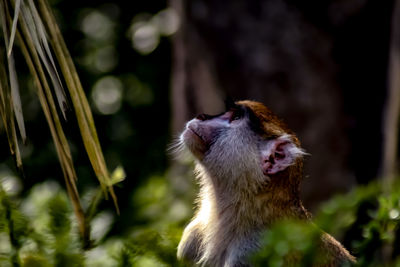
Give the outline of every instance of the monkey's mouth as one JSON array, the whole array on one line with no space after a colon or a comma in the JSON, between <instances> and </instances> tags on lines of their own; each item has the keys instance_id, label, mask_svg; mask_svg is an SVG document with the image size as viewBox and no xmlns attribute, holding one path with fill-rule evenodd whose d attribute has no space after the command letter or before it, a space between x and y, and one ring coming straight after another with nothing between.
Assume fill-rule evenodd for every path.
<instances>
[{"instance_id":1,"label":"monkey's mouth","mask_svg":"<svg viewBox=\"0 0 400 267\"><path fill-rule=\"evenodd\" d=\"M204 138L194 129L193 130L193 126L189 125L187 128L187 130L191 132L191 134L193 134L203 141L204 142L205 142Z\"/></svg>"},{"instance_id":2,"label":"monkey's mouth","mask_svg":"<svg viewBox=\"0 0 400 267\"><path fill-rule=\"evenodd\" d=\"M208 149L208 145L205 139L197 130L193 125L188 125L185 130L183 134L183 139L185 144L194 155L200 159L203 158L204 155Z\"/></svg>"}]
</instances>

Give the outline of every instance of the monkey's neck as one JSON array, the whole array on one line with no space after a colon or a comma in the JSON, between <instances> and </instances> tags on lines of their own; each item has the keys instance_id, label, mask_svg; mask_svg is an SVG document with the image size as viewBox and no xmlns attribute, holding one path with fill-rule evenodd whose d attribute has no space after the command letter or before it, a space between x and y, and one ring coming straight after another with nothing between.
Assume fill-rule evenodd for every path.
<instances>
[{"instance_id":1,"label":"monkey's neck","mask_svg":"<svg viewBox=\"0 0 400 267\"><path fill-rule=\"evenodd\" d=\"M306 220L310 217L307 211L302 204L299 195L296 195L286 189L282 190L278 190L275 188L257 193L253 191L240 190L236 191L220 188L218 189L210 184L208 185L203 185L200 195L200 199L205 200L200 203L201 209L205 206L212 215L213 221L221 221L222 228L231 225L237 231L241 229L247 233L250 227L263 229L278 220L285 219L295 219Z\"/></svg>"},{"instance_id":2,"label":"monkey's neck","mask_svg":"<svg viewBox=\"0 0 400 267\"><path fill-rule=\"evenodd\" d=\"M222 220L228 217L233 217L228 219L233 222L247 222L252 226L259 226L264 227L279 219L309 219L309 216L300 199L299 181L302 179L299 176L302 172L294 168L287 172L283 172L271 178L270 182L264 185L257 184L255 178L239 174L240 177L225 177L217 179L213 178L207 171L202 172L200 177L201 185L200 199L206 199L208 207L213 206L212 212L218 220ZM237 181L231 184L230 181Z\"/></svg>"},{"instance_id":3,"label":"monkey's neck","mask_svg":"<svg viewBox=\"0 0 400 267\"><path fill-rule=\"evenodd\" d=\"M202 229L203 237L203 258L211 259L212 265L219 266L233 255L239 259L250 252L258 248L259 235L277 220L285 218L307 220L308 216L298 196L289 196L287 191L275 192L268 190L260 194L256 194L254 190L235 190L234 187L228 188L223 188L213 183L211 177L200 177L202 182L200 194L200 205L199 210L194 221L199 222Z\"/></svg>"}]
</instances>

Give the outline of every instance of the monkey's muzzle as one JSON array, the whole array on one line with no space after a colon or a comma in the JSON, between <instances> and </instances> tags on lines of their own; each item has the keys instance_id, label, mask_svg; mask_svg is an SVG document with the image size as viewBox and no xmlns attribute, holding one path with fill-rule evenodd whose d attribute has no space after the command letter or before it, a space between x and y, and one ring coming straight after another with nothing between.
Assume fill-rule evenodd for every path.
<instances>
[{"instance_id":1,"label":"monkey's muzzle","mask_svg":"<svg viewBox=\"0 0 400 267\"><path fill-rule=\"evenodd\" d=\"M207 142L202 136L199 132L196 122L193 120L188 123L187 124L185 129L181 136L181 138L183 142L188 148L194 156L201 160L204 156L208 149L208 145Z\"/></svg>"}]
</instances>

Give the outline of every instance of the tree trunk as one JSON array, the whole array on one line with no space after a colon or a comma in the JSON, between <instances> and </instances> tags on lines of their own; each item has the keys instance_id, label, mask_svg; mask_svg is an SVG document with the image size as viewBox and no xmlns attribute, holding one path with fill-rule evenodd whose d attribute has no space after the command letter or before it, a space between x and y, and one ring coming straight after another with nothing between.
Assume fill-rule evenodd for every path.
<instances>
[{"instance_id":1,"label":"tree trunk","mask_svg":"<svg viewBox=\"0 0 400 267\"><path fill-rule=\"evenodd\" d=\"M381 138L379 133L381 118L370 117L366 125L365 118L369 113L378 114L382 112L384 91L375 90L373 95L359 95L363 85L385 84L385 79L377 74L368 76L371 71L364 62L353 55L360 56L364 45L373 50L373 43L382 46L387 45L389 35L378 27L390 26L386 20L375 24L377 30L367 29L384 36L367 46L371 36L362 31L361 21L388 15L385 8L379 13L372 6L376 1L324 1L311 1L312 3L300 3L281 0L264 0L251 1L241 0L227 1L195 0L191 1L171 0L171 6L180 12L182 25L173 42L174 49L172 94L173 132L179 132L186 121L198 113L217 113L223 111L222 103L227 95L235 99L250 99L262 102L268 106L298 134L304 148L311 156L306 159L305 180L303 184L303 197L309 207L327 198L335 192L348 190L356 182L367 182L375 177L379 165ZM368 139L370 155L361 149L360 133ZM378 63L370 62L375 69L386 69L386 60ZM367 113L360 113L356 106L360 102L362 107ZM385 58L387 50L381 49L378 56ZM361 83L359 75L364 75ZM355 69L348 69L353 64Z\"/></svg>"},{"instance_id":2,"label":"tree trunk","mask_svg":"<svg viewBox=\"0 0 400 267\"><path fill-rule=\"evenodd\" d=\"M388 74L388 95L386 102L383 119L383 134L384 138L383 145L383 151L381 171L381 175L385 180L387 185L390 185L398 171L398 137L399 133L398 129L399 125L400 99L400 5L399 1L396 1L392 17L392 24Z\"/></svg>"}]
</instances>

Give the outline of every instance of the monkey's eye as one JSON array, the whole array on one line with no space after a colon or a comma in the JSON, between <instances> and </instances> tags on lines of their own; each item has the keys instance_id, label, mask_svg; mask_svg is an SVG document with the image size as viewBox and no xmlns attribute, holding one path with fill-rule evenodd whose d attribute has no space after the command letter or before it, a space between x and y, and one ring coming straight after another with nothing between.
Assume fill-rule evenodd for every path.
<instances>
[{"instance_id":1,"label":"monkey's eye","mask_svg":"<svg viewBox=\"0 0 400 267\"><path fill-rule=\"evenodd\" d=\"M240 116L239 115L235 115L231 120L232 121L239 120L240 118Z\"/></svg>"},{"instance_id":2,"label":"monkey's eye","mask_svg":"<svg viewBox=\"0 0 400 267\"><path fill-rule=\"evenodd\" d=\"M243 115L241 111L239 110L232 110L234 111L230 111L233 113L230 119L230 122L241 119Z\"/></svg>"}]
</instances>

